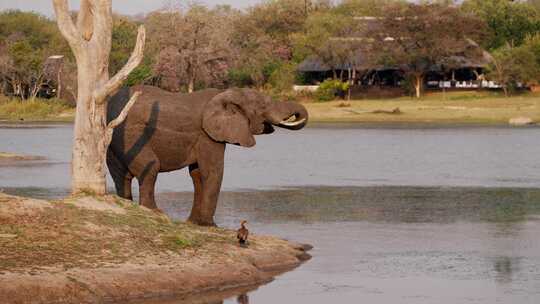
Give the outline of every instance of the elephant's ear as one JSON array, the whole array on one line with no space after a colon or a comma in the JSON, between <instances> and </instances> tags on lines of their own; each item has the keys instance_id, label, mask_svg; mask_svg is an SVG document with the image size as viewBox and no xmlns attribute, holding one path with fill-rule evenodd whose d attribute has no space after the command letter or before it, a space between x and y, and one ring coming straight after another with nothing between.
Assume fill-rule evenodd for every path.
<instances>
[{"instance_id":1,"label":"elephant's ear","mask_svg":"<svg viewBox=\"0 0 540 304\"><path fill-rule=\"evenodd\" d=\"M202 125L205 132L215 141L236 144L246 147L251 147L255 145L255 139L250 130L249 121L245 114L241 106L242 102L246 97L237 89L231 89L217 95L209 101L203 113Z\"/></svg>"}]
</instances>

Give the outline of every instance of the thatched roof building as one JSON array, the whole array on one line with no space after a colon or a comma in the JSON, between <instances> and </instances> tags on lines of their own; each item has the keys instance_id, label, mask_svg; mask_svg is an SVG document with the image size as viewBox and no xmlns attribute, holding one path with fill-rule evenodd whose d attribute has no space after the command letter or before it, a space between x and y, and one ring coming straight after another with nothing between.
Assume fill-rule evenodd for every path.
<instances>
[{"instance_id":1,"label":"thatched roof building","mask_svg":"<svg viewBox=\"0 0 540 304\"><path fill-rule=\"evenodd\" d=\"M360 31L348 37L337 37L333 39L338 43L348 43L351 47L351 54L347 59L335 64L326 63L315 55L306 59L298 65L297 71L303 73L308 84L316 84L330 77L340 75L356 84L398 86L402 82L407 66L391 65L386 65L378 63L372 50L368 50L372 42ZM446 79L456 80L456 76L462 81L473 81L478 77L493 59L489 53L483 49L474 41L467 39L467 46L460 52L430 66L426 81L442 81ZM378 17L357 17L353 19L359 22L363 31L374 32L382 30ZM394 43L392 37L386 37L383 42L390 44Z\"/></svg>"}]
</instances>

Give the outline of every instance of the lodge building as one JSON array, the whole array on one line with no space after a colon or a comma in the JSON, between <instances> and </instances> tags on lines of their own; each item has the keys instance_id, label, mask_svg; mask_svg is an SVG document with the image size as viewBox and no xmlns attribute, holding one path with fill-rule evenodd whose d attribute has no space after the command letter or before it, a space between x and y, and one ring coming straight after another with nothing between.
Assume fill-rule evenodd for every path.
<instances>
[{"instance_id":1,"label":"lodge building","mask_svg":"<svg viewBox=\"0 0 540 304\"><path fill-rule=\"evenodd\" d=\"M315 56L309 57L298 65L297 71L302 74L303 83L295 86L295 90L315 90L320 83L329 78L337 78L351 83L353 94L360 95L381 95L381 97L398 96L405 94L405 67L374 64L369 60L366 51L359 48L351 52L352 56L344 63L330 66ZM483 89L500 89L500 85L486 79L485 72L488 65L492 60L492 56L472 40L468 40L468 47L460 53L430 67L424 78L424 88L428 90L460 90ZM377 30L377 18L371 17L358 17L354 19L368 24L368 30ZM336 39L336 43L342 42L348 38ZM363 38L349 38L353 40Z\"/></svg>"}]
</instances>

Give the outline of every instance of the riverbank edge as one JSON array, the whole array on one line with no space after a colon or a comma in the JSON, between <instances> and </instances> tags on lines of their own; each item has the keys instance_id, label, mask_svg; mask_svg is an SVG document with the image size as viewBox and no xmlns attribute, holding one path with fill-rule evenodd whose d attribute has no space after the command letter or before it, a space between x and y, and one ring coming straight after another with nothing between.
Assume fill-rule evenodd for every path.
<instances>
[{"instance_id":1,"label":"riverbank edge","mask_svg":"<svg viewBox=\"0 0 540 304\"><path fill-rule=\"evenodd\" d=\"M537 122L521 126L509 124L508 120L495 120L473 119L427 119L423 120L391 119L366 119L344 118L328 118L314 117L310 116L308 126L329 124L344 125L346 124L362 126L410 126L414 127L429 126L433 126L450 127L454 126L463 127L503 127L507 126L512 127L534 127L540 126L540 122ZM29 128L28 125L33 128L46 127L51 127L67 125L71 125L75 122L72 120L30 120L22 122L14 120L0 120L0 128Z\"/></svg>"},{"instance_id":2,"label":"riverbank edge","mask_svg":"<svg viewBox=\"0 0 540 304\"><path fill-rule=\"evenodd\" d=\"M457 125L470 126L520 126L518 125L513 125L509 123L510 118L498 119L491 119L470 117L457 119L432 119L428 118L422 119L409 119L398 115L386 114L369 114L373 117L321 117L310 114L308 126L311 124L332 124L385 125L391 126L396 125L407 125L418 126L422 125L445 126ZM36 124L46 124L47 127L54 127L55 125L74 124L74 117L63 117L59 118L53 117L40 119L26 120L22 122L18 120L0 120L0 125L5 127L14 128L23 128L27 125ZM526 125L531 126L536 126L540 125L539 120L534 122Z\"/></svg>"},{"instance_id":3,"label":"riverbank edge","mask_svg":"<svg viewBox=\"0 0 540 304\"><path fill-rule=\"evenodd\" d=\"M12 162L19 161L28 161L41 160L45 160L46 158L41 156L29 155L10 153L0 151L0 162L5 161L14 161Z\"/></svg>"},{"instance_id":4,"label":"riverbank edge","mask_svg":"<svg viewBox=\"0 0 540 304\"><path fill-rule=\"evenodd\" d=\"M222 245L221 251L204 252L197 256L197 250L189 255L189 259L183 256L162 252L155 252L162 257L141 258L126 262L118 263L102 262L99 267L78 267L66 269L61 265L46 267L30 267L12 270L0 270L0 298L3 303L112 303L161 298L190 298L202 293L221 292L242 288L252 289L256 286L271 281L275 276L296 268L311 257L307 252L312 246L291 242L273 237L253 235L251 238L256 245L245 248L226 243ZM25 216L24 212L37 209L51 208L51 202L12 196L0 193L1 204L9 200L18 204L20 211L8 212L0 206L0 217L12 215ZM115 210L116 206L106 206L110 203L93 200L90 205L94 212L98 210L105 212ZM70 200L79 208L85 208L83 204L88 202L88 198L83 198L76 201ZM224 230L228 236L234 235L234 231ZM156 216L153 211L147 210L149 216ZM12 237L4 235L0 237Z\"/></svg>"}]
</instances>

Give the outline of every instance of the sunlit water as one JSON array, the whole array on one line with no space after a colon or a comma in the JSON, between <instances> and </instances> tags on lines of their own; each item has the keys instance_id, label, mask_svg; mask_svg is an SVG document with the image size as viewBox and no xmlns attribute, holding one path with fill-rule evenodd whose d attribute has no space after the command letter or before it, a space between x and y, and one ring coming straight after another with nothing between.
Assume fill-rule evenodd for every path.
<instances>
[{"instance_id":1,"label":"sunlit water","mask_svg":"<svg viewBox=\"0 0 540 304\"><path fill-rule=\"evenodd\" d=\"M240 219L247 219L254 233L274 235L314 245L313 260L242 297L238 303L459 303L540 303L540 176L540 128L477 127L413 128L376 126L321 125L297 132L281 131L274 135L258 137L257 147L250 149L228 147L224 188L216 217L217 225L234 228ZM45 128L0 128L0 151L47 156L48 160L0 168L0 187L11 193L43 197L57 197L65 194L69 186L69 159L72 129L70 125L52 125ZM191 183L185 171L161 175L158 182L158 204L175 219L184 219L189 211L191 200ZM225 299L224 303L237 303L237 296ZM151 303L181 303L175 300Z\"/></svg>"}]
</instances>

